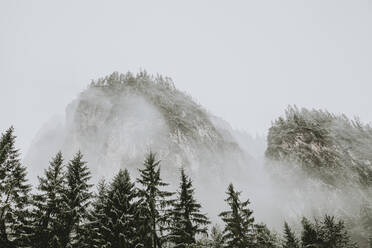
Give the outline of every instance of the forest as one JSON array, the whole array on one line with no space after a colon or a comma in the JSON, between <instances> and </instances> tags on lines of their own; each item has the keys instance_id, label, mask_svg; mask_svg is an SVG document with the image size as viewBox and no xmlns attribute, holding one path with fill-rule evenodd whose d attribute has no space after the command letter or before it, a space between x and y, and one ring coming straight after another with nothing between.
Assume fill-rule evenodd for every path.
<instances>
[{"instance_id":1,"label":"forest","mask_svg":"<svg viewBox=\"0 0 372 248\"><path fill-rule=\"evenodd\" d=\"M34 190L28 182L26 168L21 162L20 153L15 144L14 128L11 127L1 135L0 146L0 247L12 248L21 247L80 247L110 247L114 248L147 247L151 248L170 247L203 247L216 248L220 247L243 248L255 247L260 248L298 248L313 247L336 248L357 247L350 237L343 220L327 215L319 219L302 218L298 221L302 223L302 230L295 231L285 222L280 232L270 230L265 224L256 222L248 199L241 199L240 193L232 183L226 187L225 198L226 211L219 213L223 226L213 225L194 194L195 190L192 180L182 168L179 172L179 186L176 192L167 191L167 184L161 175L161 165L154 152L149 152L144 159L143 166L139 165L139 177L133 180L126 169L120 169L111 181L100 180L96 187L90 183L91 174L88 163L84 161L83 155L79 150L70 161L65 161L61 152L56 153L45 172L39 178L39 183Z\"/></svg>"}]
</instances>

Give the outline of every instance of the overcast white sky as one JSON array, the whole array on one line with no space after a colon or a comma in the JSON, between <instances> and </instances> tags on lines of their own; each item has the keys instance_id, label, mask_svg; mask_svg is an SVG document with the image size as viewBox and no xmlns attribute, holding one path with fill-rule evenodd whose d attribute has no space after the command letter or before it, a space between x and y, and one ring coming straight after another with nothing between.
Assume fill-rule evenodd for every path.
<instances>
[{"instance_id":1,"label":"overcast white sky","mask_svg":"<svg viewBox=\"0 0 372 248\"><path fill-rule=\"evenodd\" d=\"M363 122L372 122L372 2L355 0L269 1L219 1L215 0L159 1L32 1L0 0L0 131L14 124L18 138L18 146L25 152L38 129L53 115L63 113L65 107L93 79L117 71L138 71L140 67L152 73L161 73L173 78L177 87L189 93L207 109L231 123L234 127L244 129L253 134L264 134L272 121L280 115L289 103L302 107L325 108L333 112L360 117Z\"/></svg>"}]
</instances>

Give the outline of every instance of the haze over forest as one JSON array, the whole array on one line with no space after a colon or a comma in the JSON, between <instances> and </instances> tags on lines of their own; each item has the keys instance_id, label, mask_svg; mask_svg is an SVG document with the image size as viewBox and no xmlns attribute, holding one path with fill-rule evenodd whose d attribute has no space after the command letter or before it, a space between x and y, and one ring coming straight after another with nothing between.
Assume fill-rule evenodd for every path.
<instances>
[{"instance_id":1,"label":"haze over forest","mask_svg":"<svg viewBox=\"0 0 372 248\"><path fill-rule=\"evenodd\" d=\"M300 109L295 106L289 106L272 124L266 138L260 137L253 138L249 134L235 130L224 120L207 111L187 94L178 90L171 78L161 75L153 76L144 71L134 74L130 72L123 74L116 72L91 82L87 89L80 93L76 99L67 106L65 119L51 121L40 129L25 158L31 181L36 185L36 176L41 174L57 151L62 151L65 157L72 158L77 151L82 152L92 174L92 182L96 183L102 178L111 179L121 169L126 169L131 175L138 177L143 160L149 152L155 152L161 163L162 175L170 184L169 189L175 191L181 167L192 179L196 189L195 195L207 212L212 223L222 225L218 214L225 209L223 193L231 182L244 192L242 196L249 198L256 220L264 223L272 230L279 233L285 221L300 233L300 218L320 218L325 215L333 215L343 219L353 241L358 242L364 247L368 243L370 227L371 192L372 176L372 128L356 119L350 119L344 115L335 115L324 110Z\"/></svg>"},{"instance_id":2,"label":"haze over forest","mask_svg":"<svg viewBox=\"0 0 372 248\"><path fill-rule=\"evenodd\" d=\"M238 0L231 2L215 0L175 2L170 0L101 2L93 0L53 2L45 0L3 0L0 6L0 247L183 247L255 247L276 248L333 247L372 247L372 97L372 8L369 0L259 1ZM160 177L168 186L157 184L165 192L153 198L146 196L146 172L155 176L157 167L161 169ZM228 227L230 212L234 207L242 210L230 224L242 225L242 234L236 238ZM145 206L144 202L155 202L167 205L167 214L159 216L155 207ZM194 215L179 217L181 210L190 206L180 199L190 199ZM85 199L77 204L74 199L76 192L83 188L79 195ZM81 176L88 181L79 185L74 184L74 179ZM147 218L155 222L150 228L142 220ZM118 215L129 216L130 221L122 221ZM168 195L167 191L184 193ZM76 212L76 205L84 206Z\"/></svg>"}]
</instances>

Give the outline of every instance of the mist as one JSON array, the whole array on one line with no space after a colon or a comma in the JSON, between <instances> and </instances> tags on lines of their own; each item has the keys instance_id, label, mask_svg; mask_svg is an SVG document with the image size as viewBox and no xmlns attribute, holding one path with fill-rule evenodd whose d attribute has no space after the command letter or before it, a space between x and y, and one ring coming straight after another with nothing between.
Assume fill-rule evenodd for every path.
<instances>
[{"instance_id":1,"label":"mist","mask_svg":"<svg viewBox=\"0 0 372 248\"><path fill-rule=\"evenodd\" d=\"M250 199L256 221L265 223L281 235L284 221L289 222L299 234L301 217L318 218L325 214L332 214L343 219L354 236L367 236L367 231L362 226L361 206L372 204L372 131L368 124L372 122L372 83L372 10L370 2L365 0L347 1L271 1L188 1L183 3L166 0L153 2L139 1L132 2L66 1L55 3L48 1L0 1L0 131L15 126L17 144L31 184L35 186L54 155L61 150L65 164L80 150L92 173L91 182L95 184L102 178L109 180L122 168L128 169L134 180L147 153L155 152L160 161L162 177L172 192L178 188L181 167L193 178L197 198L213 223L222 224L218 214L227 207L224 201L228 184L233 183L244 199ZM302 122L288 121L286 114L288 105L308 109L299 113Z\"/></svg>"},{"instance_id":2,"label":"mist","mask_svg":"<svg viewBox=\"0 0 372 248\"><path fill-rule=\"evenodd\" d=\"M319 218L326 214L345 216L355 219L359 215L362 204L368 199L368 191L359 186L333 187L318 178L312 176L298 164L270 160L264 154L267 146L265 137L254 137L243 131L233 129L227 122L207 111L188 95L177 90L171 80L148 75L144 71L133 77L131 73L123 74L114 73L97 81L81 93L66 107L66 114L62 120L54 118L40 130L24 160L29 168L31 180L35 185L36 179L48 165L48 161L59 149L63 152L66 162L79 150L84 154L84 158L92 172L92 182L97 183L100 178L110 179L121 169L128 169L133 178L137 177L145 156L150 151L155 152L161 163L162 179L169 184L169 190L176 191L179 184L180 169L184 168L194 181L197 199L202 203L203 209L214 223L222 225L218 214L226 209L225 192L229 183L233 183L242 194L242 198L250 200L256 221L265 223L276 232L281 233L284 220L299 230L301 217Z\"/></svg>"}]
</instances>

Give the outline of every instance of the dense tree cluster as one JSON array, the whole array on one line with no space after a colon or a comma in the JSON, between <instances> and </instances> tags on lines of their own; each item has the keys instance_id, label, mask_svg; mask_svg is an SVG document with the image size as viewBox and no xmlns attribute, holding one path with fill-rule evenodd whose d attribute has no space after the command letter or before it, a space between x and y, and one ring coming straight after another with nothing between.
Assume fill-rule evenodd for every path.
<instances>
[{"instance_id":1,"label":"dense tree cluster","mask_svg":"<svg viewBox=\"0 0 372 248\"><path fill-rule=\"evenodd\" d=\"M191 178L182 169L180 173L180 184L177 192L166 191L166 184L161 177L160 163L156 158L155 154L150 152L146 157L138 178L134 181L127 170L120 170L110 182L102 180L98 183L96 193L92 192L90 181L90 171L80 151L66 164L61 152L57 153L39 180L36 193L30 194L31 186L27 184L26 169L20 162L19 153L15 146L14 128L10 128L1 136L0 143L0 247L9 248L27 247L44 248L83 248L87 247L118 248L136 248L140 247L151 248L170 247L189 248L193 247L216 248L224 247L239 248L298 248L313 247L336 248L351 248L355 246L350 240L343 222L327 215L321 221L317 220L312 222L305 218L302 221L303 230L299 238L285 222L283 236L273 233L264 224L256 223L249 205L249 200L240 200L241 193L234 188L233 184L229 185L226 194L227 210L219 214L225 226L222 230L215 226L209 231L210 220L202 211L202 206L196 199Z\"/></svg>"}]
</instances>

